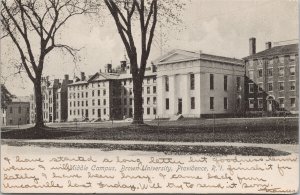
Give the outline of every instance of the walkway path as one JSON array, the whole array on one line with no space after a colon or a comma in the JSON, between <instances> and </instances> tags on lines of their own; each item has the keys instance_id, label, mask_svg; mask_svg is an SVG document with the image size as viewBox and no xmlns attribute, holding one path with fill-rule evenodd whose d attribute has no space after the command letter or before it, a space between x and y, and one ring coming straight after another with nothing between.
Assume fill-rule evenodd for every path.
<instances>
[{"instance_id":1,"label":"walkway path","mask_svg":"<svg viewBox=\"0 0 300 195\"><path fill-rule=\"evenodd\" d=\"M299 153L299 145L297 144L272 144L252 143L248 143L226 142L167 142L143 141L121 140L63 140L45 139L33 140L11 139L2 139L5 145L5 143L10 144L8 143L12 142L36 143L75 143L73 144L79 143L81 144L84 143L92 144L90 143L101 144L112 144L131 145L136 144L141 145L139 144L152 145L190 145L217 146L225 146L246 147L255 147L272 148L272 149L284 151L292 153Z\"/></svg>"}]
</instances>

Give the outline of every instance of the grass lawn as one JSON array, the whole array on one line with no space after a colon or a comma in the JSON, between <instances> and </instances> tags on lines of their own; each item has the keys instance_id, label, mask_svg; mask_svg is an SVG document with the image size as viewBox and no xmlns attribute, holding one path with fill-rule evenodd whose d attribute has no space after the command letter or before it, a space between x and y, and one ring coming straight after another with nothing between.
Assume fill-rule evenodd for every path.
<instances>
[{"instance_id":1,"label":"grass lawn","mask_svg":"<svg viewBox=\"0 0 300 195\"><path fill-rule=\"evenodd\" d=\"M129 123L116 123L112 124L107 122L103 123L79 123L57 124L49 125L55 127L38 134L36 129L15 129L5 130L1 132L1 137L5 139L81 139L104 140L140 140L149 141L200 142L233 142L256 143L284 143L293 144L298 143L298 118L259 118L241 119L185 119L178 121L155 121L147 122L147 126L137 127L129 126Z\"/></svg>"}]
</instances>

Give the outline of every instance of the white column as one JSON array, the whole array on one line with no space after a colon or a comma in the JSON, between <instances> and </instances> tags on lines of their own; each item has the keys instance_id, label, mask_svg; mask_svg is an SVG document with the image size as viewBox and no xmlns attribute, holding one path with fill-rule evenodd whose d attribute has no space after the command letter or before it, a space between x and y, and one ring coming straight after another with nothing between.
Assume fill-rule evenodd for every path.
<instances>
[{"instance_id":1,"label":"white column","mask_svg":"<svg viewBox=\"0 0 300 195\"><path fill-rule=\"evenodd\" d=\"M176 87L179 87L177 86L176 85L176 75L173 75L169 76L169 92L170 110L170 114L173 115L177 114L178 110L177 106L178 100L177 101L178 97L176 95Z\"/></svg>"},{"instance_id":2,"label":"white column","mask_svg":"<svg viewBox=\"0 0 300 195\"><path fill-rule=\"evenodd\" d=\"M166 78L163 76L159 76L161 77L157 77L157 114L159 117L163 117L165 113L165 97L164 93L165 95L164 89L165 83L164 79Z\"/></svg>"},{"instance_id":3,"label":"white column","mask_svg":"<svg viewBox=\"0 0 300 195\"><path fill-rule=\"evenodd\" d=\"M182 75L182 83L181 88L183 96L182 100L183 112L182 114L190 114L190 108L191 110L190 103L190 74L184 74L186 75Z\"/></svg>"}]
</instances>

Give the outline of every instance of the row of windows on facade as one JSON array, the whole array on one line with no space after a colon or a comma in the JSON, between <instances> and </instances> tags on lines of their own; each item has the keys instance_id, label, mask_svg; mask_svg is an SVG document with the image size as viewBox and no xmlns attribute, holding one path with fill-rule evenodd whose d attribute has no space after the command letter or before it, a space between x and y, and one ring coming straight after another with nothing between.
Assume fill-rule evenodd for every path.
<instances>
[{"instance_id":1,"label":"row of windows on facade","mask_svg":"<svg viewBox=\"0 0 300 195\"><path fill-rule=\"evenodd\" d=\"M132 95L133 93L132 88L124 88L123 91L123 96L128 95L126 94ZM146 92L147 94L151 94L151 87L149 86L146 87ZM155 94L156 94L156 86L152 86L152 93ZM142 87L142 94L144 94L144 87ZM114 92L113 95L115 94Z\"/></svg>"},{"instance_id":2,"label":"row of windows on facade","mask_svg":"<svg viewBox=\"0 0 300 195\"><path fill-rule=\"evenodd\" d=\"M70 86L69 85L69 89L70 91L74 90L78 89L76 90L82 89L80 90L87 89L88 89L88 84L84 85ZM101 83L102 83L102 87L105 87L105 82L99 82L96 84L97 83L92 83L92 88L98 86L96 87L101 87ZM128 79L126 79L121 81L122 85L125 85L123 86L127 85L127 83L131 84L132 82L132 78ZM150 81L152 80L149 78L144 79L148 85L149 84L151 83ZM156 83L156 78L154 78L156 77L152 78L153 83ZM144 81L143 82L144 84Z\"/></svg>"},{"instance_id":3,"label":"row of windows on facade","mask_svg":"<svg viewBox=\"0 0 300 195\"><path fill-rule=\"evenodd\" d=\"M296 89L296 81L289 81L289 90L291 91L295 91ZM285 89L285 82L283 81L279 82L278 83L278 91L284 91ZM257 86L258 92L261 93L262 93L264 89L263 84L264 83L258 83ZM267 83L267 90L268 92L272 92L274 88L273 87L273 83L271 82L269 83ZM254 83L249 83L249 93L254 93L255 90Z\"/></svg>"},{"instance_id":4,"label":"row of windows on facade","mask_svg":"<svg viewBox=\"0 0 300 195\"><path fill-rule=\"evenodd\" d=\"M279 104L279 108L285 108L285 98L281 97L279 99L278 97ZM263 108L263 106L264 100L262 98L258 98L257 101L257 107L259 108ZM254 108L255 103L255 99L253 98L249 98L249 108ZM296 106L296 98L290 98L290 107L295 108Z\"/></svg>"},{"instance_id":5,"label":"row of windows on facade","mask_svg":"<svg viewBox=\"0 0 300 195\"><path fill-rule=\"evenodd\" d=\"M190 100L190 109L193 110L195 109L195 97L191 97ZM224 104L223 105L225 110L229 109L228 108L228 98L226 97L224 97L223 102ZM210 97L210 109L213 110L214 108L214 97ZM165 103L166 107L166 110L169 110L170 107L169 102L169 98L167 98L165 99L166 103L165 101L166 105ZM237 101L238 99L237 105L240 105L240 100L238 97ZM182 101L181 99L180 101Z\"/></svg>"},{"instance_id":6,"label":"row of windows on facade","mask_svg":"<svg viewBox=\"0 0 300 195\"><path fill-rule=\"evenodd\" d=\"M17 109L19 110L17 111L19 115L20 114L22 113L22 107L18 107ZM9 109L9 113L14 113L13 110L14 110L13 107L10 107ZM27 107L26 110L27 113L29 113L29 107ZM3 111L4 111L4 110L3 109Z\"/></svg>"},{"instance_id":7,"label":"row of windows on facade","mask_svg":"<svg viewBox=\"0 0 300 195\"><path fill-rule=\"evenodd\" d=\"M129 105L132 105L133 103L133 98L124 98L123 102L124 106L125 104L126 106L129 99ZM88 100L84 101L81 101L81 103L80 105L80 101L77 101L77 107L79 107L81 105L82 107L84 106L88 106ZM146 99L147 103L147 105L150 105L151 104L150 97L146 97L148 98L143 98L142 100L142 104L144 104L144 99ZM69 105L71 106L69 107L76 107L76 101L70 101ZM153 99L153 104L156 105L156 97L152 97ZM99 99L97 101L99 107L101 104L101 100ZM106 103L106 99L103 99L103 104L105 107ZM95 106L95 100L92 100L92 106ZM121 99L118 100L121 101ZM121 104L120 102L119 104Z\"/></svg>"},{"instance_id":8,"label":"row of windows on facade","mask_svg":"<svg viewBox=\"0 0 300 195\"><path fill-rule=\"evenodd\" d=\"M281 77L285 76L285 68L283 67L279 67L278 70L278 76ZM290 68L289 66L289 75L291 76L295 76L296 72L295 74L295 66L291 66ZM273 76L273 68L267 68L266 72L266 76L271 77ZM253 80L254 78L254 70L248 70L249 79ZM261 68L262 69L258 69L257 74L257 78L262 78L263 76L263 69Z\"/></svg>"},{"instance_id":9,"label":"row of windows on facade","mask_svg":"<svg viewBox=\"0 0 300 195\"><path fill-rule=\"evenodd\" d=\"M70 93L69 95L69 99L73 99L71 98L75 99L76 97L76 93ZM92 97L96 96L95 95L95 91L93 89L92 91ZM106 96L106 91L104 88L103 92L103 96ZM101 94L101 91L100 90L96 91L98 92L98 96L102 95ZM84 98L84 92L81 92L81 98ZM85 97L88 98L88 92L85 92ZM77 98L80 98L80 93L77 93Z\"/></svg>"},{"instance_id":10,"label":"row of windows on facade","mask_svg":"<svg viewBox=\"0 0 300 195\"><path fill-rule=\"evenodd\" d=\"M194 74L190 74L190 90L194 90L195 88L195 76ZM227 91L228 87L228 76L226 75L224 75L224 79L223 81L224 87L224 91ZM214 90L214 74L210 74L210 90ZM236 83L237 91L240 91L241 89L241 79L240 77L236 77ZM165 91L169 91L169 78L167 77L165 77Z\"/></svg>"},{"instance_id":11,"label":"row of windows on facade","mask_svg":"<svg viewBox=\"0 0 300 195\"><path fill-rule=\"evenodd\" d=\"M284 59L285 59L289 62L294 62L296 58L297 55L285 55L287 56L283 56L277 57L279 56L274 56L273 58L269 59L258 59L250 60L249 63L250 67L254 65L262 65L263 63L264 62L268 64L272 64L280 62L280 63L284 63L285 62Z\"/></svg>"},{"instance_id":12,"label":"row of windows on facade","mask_svg":"<svg viewBox=\"0 0 300 195\"><path fill-rule=\"evenodd\" d=\"M84 116L88 117L89 113L88 115L88 109L84 110L84 109L81 110L81 114L80 111L80 109L77 109L77 115L80 116ZM132 108L124 108L123 111L123 115L127 115L132 116L133 111ZM96 112L96 110L97 110L97 117L101 117L101 109L93 109L92 110L92 115L95 116ZM151 108L149 107L146 108L146 114L144 109L144 107L142 111L143 113L144 114L151 115ZM76 109L74 110L70 110L70 115L76 115ZM156 108L152 108L152 114L155 115L156 115L157 111L156 112ZM106 112L106 108L104 108L102 114L104 115L108 114Z\"/></svg>"}]
</instances>

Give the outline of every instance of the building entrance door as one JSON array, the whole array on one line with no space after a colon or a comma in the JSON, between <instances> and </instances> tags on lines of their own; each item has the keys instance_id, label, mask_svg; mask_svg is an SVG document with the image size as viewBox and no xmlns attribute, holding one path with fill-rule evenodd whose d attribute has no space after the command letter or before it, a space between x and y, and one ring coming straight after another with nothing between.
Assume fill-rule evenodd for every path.
<instances>
[{"instance_id":1,"label":"building entrance door","mask_svg":"<svg viewBox=\"0 0 300 195\"><path fill-rule=\"evenodd\" d=\"M182 114L182 100L180 97L178 100L178 114Z\"/></svg>"},{"instance_id":2,"label":"building entrance door","mask_svg":"<svg viewBox=\"0 0 300 195\"><path fill-rule=\"evenodd\" d=\"M273 107L274 99L272 96L269 96L267 99L267 111L272 112L273 111Z\"/></svg>"}]
</instances>

